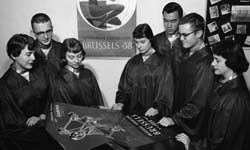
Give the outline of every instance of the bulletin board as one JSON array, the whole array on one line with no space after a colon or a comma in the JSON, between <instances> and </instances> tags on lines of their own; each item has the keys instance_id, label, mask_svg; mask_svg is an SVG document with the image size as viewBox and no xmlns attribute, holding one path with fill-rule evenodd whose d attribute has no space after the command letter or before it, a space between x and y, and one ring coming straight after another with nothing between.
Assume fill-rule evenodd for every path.
<instances>
[{"instance_id":1,"label":"bulletin board","mask_svg":"<svg viewBox=\"0 0 250 150\"><path fill-rule=\"evenodd\" d=\"M229 39L233 39L237 41L241 44L249 49L250 45L250 1L248 0L208 0L207 4L206 25L205 39L207 44L211 45L210 46L219 42L222 40Z\"/></svg>"}]
</instances>

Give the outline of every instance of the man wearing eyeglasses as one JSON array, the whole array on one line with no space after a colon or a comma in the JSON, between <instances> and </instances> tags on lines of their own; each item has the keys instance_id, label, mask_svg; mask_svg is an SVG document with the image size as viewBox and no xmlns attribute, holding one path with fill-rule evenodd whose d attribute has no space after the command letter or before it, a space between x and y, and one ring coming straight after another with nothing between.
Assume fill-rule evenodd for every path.
<instances>
[{"instance_id":1,"label":"man wearing eyeglasses","mask_svg":"<svg viewBox=\"0 0 250 150\"><path fill-rule=\"evenodd\" d=\"M208 98L212 91L214 78L212 70L211 65L213 58L211 51L208 47L206 47L203 41L203 36L204 32L205 24L204 18L198 14L194 13L190 13L182 18L179 24L179 29L180 39L183 45L189 52L181 63L180 68L181 77L180 75L180 82L177 91L177 96L174 102L174 114L170 117L164 117L158 122L162 125L167 127L168 126L175 125L180 128L181 132L185 132L192 137L197 137L201 132L202 122L204 122L205 116L204 109L207 102ZM182 136L176 136L177 140L181 140Z\"/></svg>"},{"instance_id":2,"label":"man wearing eyeglasses","mask_svg":"<svg viewBox=\"0 0 250 150\"><path fill-rule=\"evenodd\" d=\"M62 44L52 39L53 33L53 28L51 20L49 16L43 13L38 13L34 15L31 20L31 24L33 32L36 38L35 45L35 54L36 60L39 65L45 65L45 63L48 67L49 71L53 72L57 72L60 68L59 61L60 63L61 48Z\"/></svg>"}]
</instances>

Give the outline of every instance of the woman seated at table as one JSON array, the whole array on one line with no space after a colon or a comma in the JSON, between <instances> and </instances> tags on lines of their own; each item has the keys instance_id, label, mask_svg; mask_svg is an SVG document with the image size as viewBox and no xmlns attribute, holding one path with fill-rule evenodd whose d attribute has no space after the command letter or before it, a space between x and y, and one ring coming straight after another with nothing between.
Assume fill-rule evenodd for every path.
<instances>
[{"instance_id":1,"label":"woman seated at table","mask_svg":"<svg viewBox=\"0 0 250 150\"><path fill-rule=\"evenodd\" d=\"M249 64L244 54L242 47L234 41L230 40L226 40L217 45L213 47L214 59L212 63L214 70L214 74L220 76L218 85L215 89L213 94L211 95L210 102L207 107L207 113L209 117L208 122L204 124L204 130L206 131L205 138L198 141L192 141L189 149L222 150L249 150L250 132L250 97L249 92L242 74L248 70ZM186 134L182 133L176 136L177 140L178 140L186 144L186 149L188 149L190 139Z\"/></svg>"},{"instance_id":2,"label":"woman seated at table","mask_svg":"<svg viewBox=\"0 0 250 150\"><path fill-rule=\"evenodd\" d=\"M62 102L71 104L76 105L85 106L89 106L94 107L103 106L104 104L101 93L99 88L98 83L94 75L90 70L85 68L82 64L86 54L81 43L77 39L73 38L68 38L63 41L62 50L62 57L61 55L62 63L62 68L59 72L57 76L51 80L53 87L53 101L58 102Z\"/></svg>"},{"instance_id":3,"label":"woman seated at table","mask_svg":"<svg viewBox=\"0 0 250 150\"><path fill-rule=\"evenodd\" d=\"M12 150L49 150L62 149L49 135L45 130L44 124L46 109L48 105L48 92L49 94L48 76L45 71L41 68L37 66L33 66L35 60L33 46L34 41L32 37L24 34L16 34L11 37L7 44L7 53L10 58L13 62L5 73L0 80L0 145L1 149Z\"/></svg>"},{"instance_id":4,"label":"woman seated at table","mask_svg":"<svg viewBox=\"0 0 250 150\"><path fill-rule=\"evenodd\" d=\"M127 63L121 75L116 96L116 104L113 105L112 109L117 110L123 110L129 113L141 113L147 116L154 116L158 114L162 116L166 116L170 115L172 111L173 101L173 96L174 90L172 69L169 60L159 54L154 48L153 43L153 32L148 24L139 24L133 32L133 37L135 46L139 53L130 59Z\"/></svg>"}]
</instances>

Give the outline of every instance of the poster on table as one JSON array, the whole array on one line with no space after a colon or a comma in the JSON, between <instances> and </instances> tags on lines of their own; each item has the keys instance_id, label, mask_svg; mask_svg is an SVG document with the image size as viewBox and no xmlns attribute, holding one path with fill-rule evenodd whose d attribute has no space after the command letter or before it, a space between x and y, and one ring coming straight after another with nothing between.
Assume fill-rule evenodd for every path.
<instances>
[{"instance_id":1,"label":"poster on table","mask_svg":"<svg viewBox=\"0 0 250 150\"><path fill-rule=\"evenodd\" d=\"M46 129L53 138L66 150L80 150L84 147L85 150L88 150L101 145L105 143L112 142L122 146L123 147L137 147L149 144L167 138L167 135L162 134L162 129L155 122L144 116L140 116L136 114L127 115L123 115L120 111L116 111L107 109L101 109L81 106L77 106L63 103L53 103L50 108L50 110L47 115L46 125Z\"/></svg>"},{"instance_id":2,"label":"poster on table","mask_svg":"<svg viewBox=\"0 0 250 150\"><path fill-rule=\"evenodd\" d=\"M77 0L77 14L78 34L78 38L82 43L88 57L110 57L114 58L119 57L130 57L135 54L135 50L132 45L132 33L136 25L136 0Z\"/></svg>"}]
</instances>

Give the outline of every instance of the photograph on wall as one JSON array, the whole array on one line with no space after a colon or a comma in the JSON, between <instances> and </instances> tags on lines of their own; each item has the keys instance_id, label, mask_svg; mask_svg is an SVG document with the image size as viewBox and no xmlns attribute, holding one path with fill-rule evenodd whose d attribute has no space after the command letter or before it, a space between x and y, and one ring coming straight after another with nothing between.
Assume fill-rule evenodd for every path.
<instances>
[{"instance_id":1,"label":"photograph on wall","mask_svg":"<svg viewBox=\"0 0 250 150\"><path fill-rule=\"evenodd\" d=\"M250 36L247 36L244 43L245 44L249 46L250 46Z\"/></svg>"},{"instance_id":2,"label":"photograph on wall","mask_svg":"<svg viewBox=\"0 0 250 150\"><path fill-rule=\"evenodd\" d=\"M250 5L249 0L225 0L217 2L215 1L207 0L206 17L206 23L205 40L208 45L214 44L215 43L221 40L228 39L232 39L237 41L242 45L245 47L249 47L250 40L248 39L250 34L249 25L250 27ZM219 28L220 29L214 30L216 29L215 22ZM219 13L217 12L217 8L215 7L218 7Z\"/></svg>"},{"instance_id":3,"label":"photograph on wall","mask_svg":"<svg viewBox=\"0 0 250 150\"><path fill-rule=\"evenodd\" d=\"M217 6L213 6L209 8L210 13L210 17L211 19L218 18L219 17L219 13L218 8Z\"/></svg>"},{"instance_id":4,"label":"photograph on wall","mask_svg":"<svg viewBox=\"0 0 250 150\"><path fill-rule=\"evenodd\" d=\"M228 22L226 23L221 26L223 33L227 33L231 31L232 31L232 27L230 23L231 22Z\"/></svg>"},{"instance_id":5,"label":"photograph on wall","mask_svg":"<svg viewBox=\"0 0 250 150\"><path fill-rule=\"evenodd\" d=\"M235 40L234 35L227 35L226 37L225 35L225 40Z\"/></svg>"},{"instance_id":6,"label":"photograph on wall","mask_svg":"<svg viewBox=\"0 0 250 150\"><path fill-rule=\"evenodd\" d=\"M217 43L221 41L219 35L220 34L214 34L216 35L209 36L208 39L209 44L212 45Z\"/></svg>"},{"instance_id":7,"label":"photograph on wall","mask_svg":"<svg viewBox=\"0 0 250 150\"><path fill-rule=\"evenodd\" d=\"M215 4L221 1L222 0L210 0L211 5Z\"/></svg>"},{"instance_id":8,"label":"photograph on wall","mask_svg":"<svg viewBox=\"0 0 250 150\"><path fill-rule=\"evenodd\" d=\"M249 0L240 0L240 2L249 2Z\"/></svg>"},{"instance_id":9,"label":"photograph on wall","mask_svg":"<svg viewBox=\"0 0 250 150\"><path fill-rule=\"evenodd\" d=\"M131 0L127 1L121 0L77 0L77 12L78 34L78 39L81 41L86 52L88 57L130 57L135 54L135 50L132 45L132 32L136 26L136 0Z\"/></svg>"},{"instance_id":10,"label":"photograph on wall","mask_svg":"<svg viewBox=\"0 0 250 150\"><path fill-rule=\"evenodd\" d=\"M207 25L210 32L211 33L218 30L218 26L216 22L217 21L214 21L212 22Z\"/></svg>"},{"instance_id":11,"label":"photograph on wall","mask_svg":"<svg viewBox=\"0 0 250 150\"><path fill-rule=\"evenodd\" d=\"M237 25L236 30L236 34L246 34L246 32L247 26L245 25Z\"/></svg>"},{"instance_id":12,"label":"photograph on wall","mask_svg":"<svg viewBox=\"0 0 250 150\"><path fill-rule=\"evenodd\" d=\"M222 16L223 15L225 15L230 13L231 12L230 7L230 5L228 4L224 4L220 6Z\"/></svg>"},{"instance_id":13,"label":"photograph on wall","mask_svg":"<svg viewBox=\"0 0 250 150\"><path fill-rule=\"evenodd\" d=\"M248 5L233 5L231 11L231 22L250 22L250 6Z\"/></svg>"}]
</instances>

